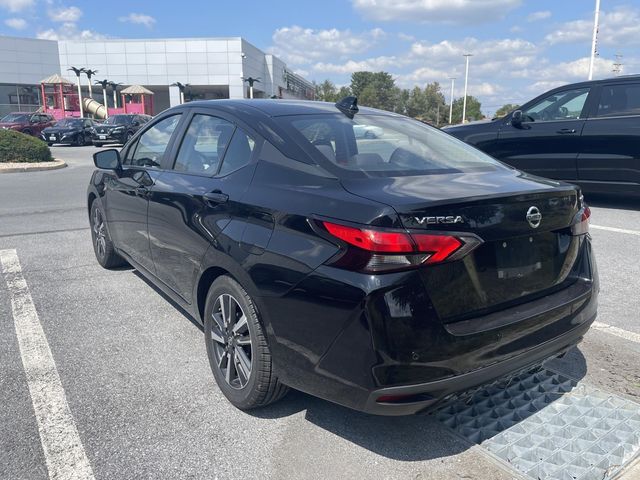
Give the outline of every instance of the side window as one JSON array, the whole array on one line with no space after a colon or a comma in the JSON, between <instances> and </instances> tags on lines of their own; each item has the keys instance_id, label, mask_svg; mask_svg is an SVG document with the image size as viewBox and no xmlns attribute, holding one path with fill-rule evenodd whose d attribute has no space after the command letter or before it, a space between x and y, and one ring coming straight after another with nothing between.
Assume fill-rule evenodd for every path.
<instances>
[{"instance_id":1,"label":"side window","mask_svg":"<svg viewBox=\"0 0 640 480\"><path fill-rule=\"evenodd\" d=\"M602 87L601 96L599 101L597 117L619 116L640 115L640 84L623 84L619 85L607 85Z\"/></svg>"},{"instance_id":2,"label":"side window","mask_svg":"<svg viewBox=\"0 0 640 480\"><path fill-rule=\"evenodd\" d=\"M536 104L523 111L525 121L534 122L580 119L589 91L588 87L583 89L567 90L568 91L558 92L545 98Z\"/></svg>"},{"instance_id":3,"label":"side window","mask_svg":"<svg viewBox=\"0 0 640 480\"><path fill-rule=\"evenodd\" d=\"M219 175L225 175L234 171L248 164L251 160L256 141L239 128L236 128L235 132L227 149L223 159L222 165L219 172Z\"/></svg>"},{"instance_id":4,"label":"side window","mask_svg":"<svg viewBox=\"0 0 640 480\"><path fill-rule=\"evenodd\" d=\"M217 117L201 114L195 114L186 132L178 153L174 167L174 170L178 171L210 175L217 173L220 162L232 136L235 128L233 124Z\"/></svg>"},{"instance_id":5,"label":"side window","mask_svg":"<svg viewBox=\"0 0 640 480\"><path fill-rule=\"evenodd\" d=\"M125 165L138 166L142 166L158 168L161 166L164 155L167 150L170 139L181 117L181 113L165 118L156 123L142 134L134 146L130 148L124 162Z\"/></svg>"}]
</instances>

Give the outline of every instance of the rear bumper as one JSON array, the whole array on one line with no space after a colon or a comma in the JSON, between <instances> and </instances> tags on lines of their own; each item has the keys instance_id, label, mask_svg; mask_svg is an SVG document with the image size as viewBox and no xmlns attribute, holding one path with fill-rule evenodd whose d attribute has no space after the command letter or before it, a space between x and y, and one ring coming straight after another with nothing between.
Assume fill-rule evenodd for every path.
<instances>
[{"instance_id":1,"label":"rear bumper","mask_svg":"<svg viewBox=\"0 0 640 480\"><path fill-rule=\"evenodd\" d=\"M440 319L417 273L403 273L373 276L341 271L323 265L284 297L260 297L260 309L265 317L276 373L281 380L292 387L357 410L380 415L406 415L433 408L449 396L493 381L562 354L580 341L597 315L598 275L589 239L585 237L581 242L581 253L566 286L542 297L488 314L446 324Z\"/></svg>"},{"instance_id":2,"label":"rear bumper","mask_svg":"<svg viewBox=\"0 0 640 480\"><path fill-rule=\"evenodd\" d=\"M367 413L382 415L407 415L427 411L434 408L453 394L461 393L492 382L526 368L538 365L549 359L559 356L580 342L595 318L595 314L587 321L561 336L506 361L453 377L437 381L405 386L382 388L371 392L363 409ZM408 401L402 402L378 402L379 398L385 396L406 396ZM412 397L417 399L411 402Z\"/></svg>"}]
</instances>

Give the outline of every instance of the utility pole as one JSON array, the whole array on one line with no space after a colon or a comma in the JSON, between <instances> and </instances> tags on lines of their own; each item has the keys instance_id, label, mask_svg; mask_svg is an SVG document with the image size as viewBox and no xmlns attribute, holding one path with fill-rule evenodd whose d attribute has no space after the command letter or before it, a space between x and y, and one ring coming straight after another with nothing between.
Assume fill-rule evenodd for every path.
<instances>
[{"instance_id":1,"label":"utility pole","mask_svg":"<svg viewBox=\"0 0 640 480\"><path fill-rule=\"evenodd\" d=\"M456 77L450 77L451 83L450 105L449 118L449 123L451 126L452 122L452 118L454 97L454 85Z\"/></svg>"},{"instance_id":2,"label":"utility pole","mask_svg":"<svg viewBox=\"0 0 640 480\"><path fill-rule=\"evenodd\" d=\"M618 52L615 56L615 62L613 63L613 67L612 71L616 76L622 73L623 66L622 59L623 55L619 53Z\"/></svg>"},{"instance_id":3,"label":"utility pole","mask_svg":"<svg viewBox=\"0 0 640 480\"><path fill-rule=\"evenodd\" d=\"M469 58L473 55L468 53L463 55L465 57L466 63L465 69L465 73L464 96L463 103L462 124L466 123L466 110L467 100L468 82L469 62Z\"/></svg>"},{"instance_id":4,"label":"utility pole","mask_svg":"<svg viewBox=\"0 0 640 480\"><path fill-rule=\"evenodd\" d=\"M588 80L592 80L593 76L594 64L597 53L597 39L599 24L600 0L596 0L596 6L594 20L594 24L592 41L591 54L589 68L588 76Z\"/></svg>"}]
</instances>

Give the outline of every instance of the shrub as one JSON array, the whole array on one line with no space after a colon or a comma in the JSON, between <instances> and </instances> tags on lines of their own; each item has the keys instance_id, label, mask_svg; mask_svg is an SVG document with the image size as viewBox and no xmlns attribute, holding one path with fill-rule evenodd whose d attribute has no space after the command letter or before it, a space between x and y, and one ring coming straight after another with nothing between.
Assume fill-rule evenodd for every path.
<instances>
[{"instance_id":1,"label":"shrub","mask_svg":"<svg viewBox=\"0 0 640 480\"><path fill-rule=\"evenodd\" d=\"M0 163L5 162L32 163L54 161L51 152L46 143L32 136L11 130L0 130Z\"/></svg>"}]
</instances>

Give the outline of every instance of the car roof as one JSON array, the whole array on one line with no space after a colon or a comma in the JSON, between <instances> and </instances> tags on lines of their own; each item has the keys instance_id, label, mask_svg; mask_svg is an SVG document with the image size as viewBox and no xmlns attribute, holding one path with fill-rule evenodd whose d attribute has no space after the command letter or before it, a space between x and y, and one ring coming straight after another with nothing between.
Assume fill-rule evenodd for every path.
<instances>
[{"instance_id":1,"label":"car roof","mask_svg":"<svg viewBox=\"0 0 640 480\"><path fill-rule=\"evenodd\" d=\"M219 108L225 110L235 110L240 109L246 111L246 107L256 109L268 116L272 117L294 115L304 115L330 113L340 113L334 103L307 100L277 99L224 99L220 100L205 100L190 102L183 105L189 107L212 108ZM370 114L397 115L391 112L365 107L359 107L359 111L358 115L365 114Z\"/></svg>"},{"instance_id":2,"label":"car roof","mask_svg":"<svg viewBox=\"0 0 640 480\"><path fill-rule=\"evenodd\" d=\"M553 89L548 91L554 91L558 89L563 89L567 87L586 87L603 84L619 83L623 83L636 81L640 81L640 74L635 74L631 75L622 75L620 76L601 79L584 81L582 82L566 84Z\"/></svg>"}]
</instances>

